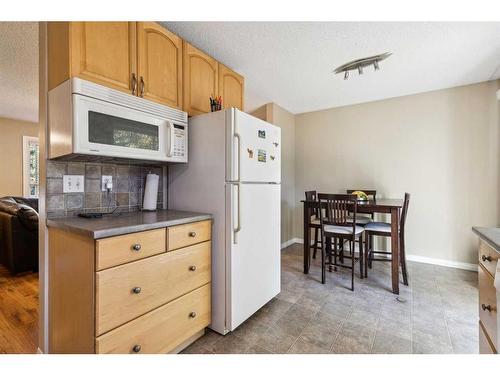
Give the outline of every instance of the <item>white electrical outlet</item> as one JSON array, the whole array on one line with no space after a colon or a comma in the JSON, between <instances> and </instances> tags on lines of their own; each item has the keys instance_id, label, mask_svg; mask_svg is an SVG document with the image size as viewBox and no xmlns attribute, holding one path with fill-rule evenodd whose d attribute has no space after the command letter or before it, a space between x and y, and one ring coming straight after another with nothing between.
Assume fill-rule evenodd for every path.
<instances>
[{"instance_id":1,"label":"white electrical outlet","mask_svg":"<svg viewBox=\"0 0 500 375\"><path fill-rule=\"evenodd\" d=\"M82 175L64 175L63 178L63 192L66 193L71 193L84 192L84 176Z\"/></svg>"},{"instance_id":2,"label":"white electrical outlet","mask_svg":"<svg viewBox=\"0 0 500 375\"><path fill-rule=\"evenodd\" d=\"M108 187L109 188L111 192L113 189L113 185L112 176L108 175L102 175L102 191L107 191Z\"/></svg>"}]
</instances>

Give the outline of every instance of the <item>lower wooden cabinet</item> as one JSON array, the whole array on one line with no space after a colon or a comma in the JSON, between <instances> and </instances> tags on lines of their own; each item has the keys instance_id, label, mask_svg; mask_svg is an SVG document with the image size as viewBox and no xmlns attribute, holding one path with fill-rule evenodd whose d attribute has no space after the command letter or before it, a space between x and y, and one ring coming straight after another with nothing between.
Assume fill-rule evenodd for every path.
<instances>
[{"instance_id":1,"label":"lower wooden cabinet","mask_svg":"<svg viewBox=\"0 0 500 375\"><path fill-rule=\"evenodd\" d=\"M497 292L494 283L494 274L490 273L496 271L496 265L499 255L489 244L480 239L479 254L478 279L479 283L479 350L481 354L490 354L498 352L498 335L497 312ZM490 267L490 263L495 261L495 268Z\"/></svg>"},{"instance_id":2,"label":"lower wooden cabinet","mask_svg":"<svg viewBox=\"0 0 500 375\"><path fill-rule=\"evenodd\" d=\"M204 328L210 324L211 308L211 221L202 221L177 226L95 240L75 232L49 227L49 261L50 265L49 288L49 353L165 353L178 351L204 332ZM190 241L177 241L174 250L168 247L168 238L182 238L186 232ZM200 233L199 236L189 236L189 233Z\"/></svg>"},{"instance_id":3,"label":"lower wooden cabinet","mask_svg":"<svg viewBox=\"0 0 500 375\"><path fill-rule=\"evenodd\" d=\"M209 325L211 313L210 308L211 284L207 284L181 297L103 335L96 338L96 353L144 353L149 354L169 352Z\"/></svg>"}]
</instances>

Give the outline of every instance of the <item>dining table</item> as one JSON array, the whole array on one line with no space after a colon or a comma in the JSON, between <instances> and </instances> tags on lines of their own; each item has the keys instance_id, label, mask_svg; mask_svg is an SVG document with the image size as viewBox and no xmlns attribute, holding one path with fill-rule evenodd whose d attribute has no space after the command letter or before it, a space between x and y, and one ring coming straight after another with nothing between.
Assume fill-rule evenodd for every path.
<instances>
[{"instance_id":1,"label":"dining table","mask_svg":"<svg viewBox=\"0 0 500 375\"><path fill-rule=\"evenodd\" d=\"M357 213L372 213L389 214L391 221L391 264L392 292L399 295L399 234L400 212L403 206L404 200L400 199L377 198L372 200L358 201L357 206ZM308 274L310 266L310 253L311 243L309 221L314 209L318 209L320 205L319 201L309 200L302 200L303 206L304 220L303 224L304 228L303 254L304 258L303 270L304 274Z\"/></svg>"}]
</instances>

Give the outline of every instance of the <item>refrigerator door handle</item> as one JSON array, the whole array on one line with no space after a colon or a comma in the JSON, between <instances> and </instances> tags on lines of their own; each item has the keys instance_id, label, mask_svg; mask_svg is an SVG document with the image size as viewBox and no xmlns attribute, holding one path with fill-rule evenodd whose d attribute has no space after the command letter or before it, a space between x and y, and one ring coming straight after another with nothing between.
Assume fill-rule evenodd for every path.
<instances>
[{"instance_id":1,"label":"refrigerator door handle","mask_svg":"<svg viewBox=\"0 0 500 375\"><path fill-rule=\"evenodd\" d=\"M234 138L237 139L238 143L237 153L238 157L237 166L238 173L237 174L237 180L236 178L235 182L240 182L241 169L241 138L239 134L238 133L234 133ZM239 192L239 187L238 190Z\"/></svg>"},{"instance_id":2,"label":"refrigerator door handle","mask_svg":"<svg viewBox=\"0 0 500 375\"><path fill-rule=\"evenodd\" d=\"M237 189L237 205L236 203L237 211L237 216L236 214L237 221L237 225L235 229L233 226L233 240L234 244L237 244L237 233L241 231L241 227L240 202L241 201L240 196L240 185L238 184L233 185L238 188Z\"/></svg>"}]
</instances>

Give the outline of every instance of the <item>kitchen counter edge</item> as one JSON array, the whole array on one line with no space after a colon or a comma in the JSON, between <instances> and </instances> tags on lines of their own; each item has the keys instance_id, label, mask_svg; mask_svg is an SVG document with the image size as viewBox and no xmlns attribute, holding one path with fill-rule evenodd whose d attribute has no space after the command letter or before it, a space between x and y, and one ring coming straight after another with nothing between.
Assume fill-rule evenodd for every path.
<instances>
[{"instance_id":1,"label":"kitchen counter edge","mask_svg":"<svg viewBox=\"0 0 500 375\"><path fill-rule=\"evenodd\" d=\"M482 239L486 242L498 252L500 252L500 228L486 227L472 227L472 231L475 233Z\"/></svg>"},{"instance_id":2,"label":"kitchen counter edge","mask_svg":"<svg viewBox=\"0 0 500 375\"><path fill-rule=\"evenodd\" d=\"M110 237L163 228L207 220L212 220L214 215L210 214L175 210L174 210L159 210L155 212L140 212L128 213L117 216L104 218L104 222L100 219L89 219L77 217L71 218L61 218L47 219L47 227L57 228L87 236L96 239L100 239ZM119 224L119 222L127 219L130 218L130 223ZM146 218L150 220L138 222L141 218ZM169 215L174 216L170 218L164 218ZM102 224L102 228L98 228L98 224ZM114 224L115 220L118 223Z\"/></svg>"}]
</instances>

